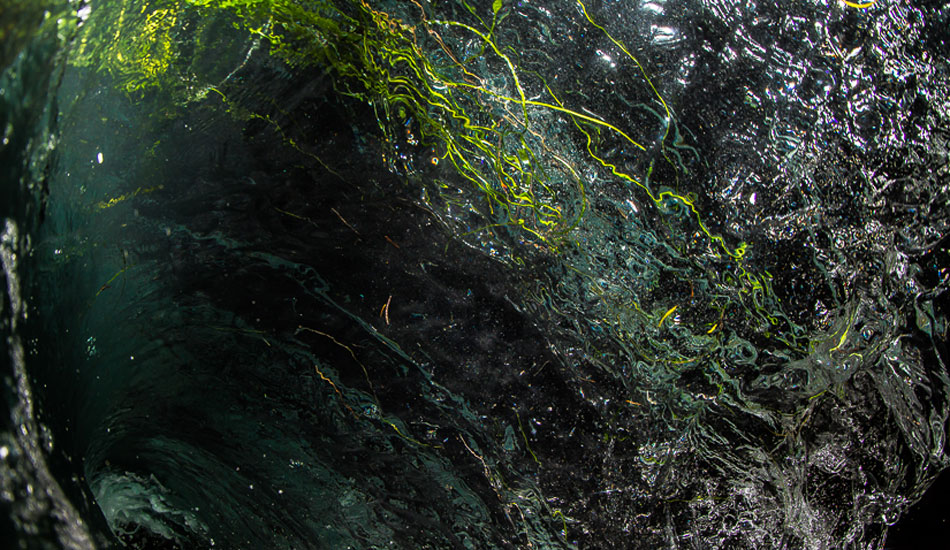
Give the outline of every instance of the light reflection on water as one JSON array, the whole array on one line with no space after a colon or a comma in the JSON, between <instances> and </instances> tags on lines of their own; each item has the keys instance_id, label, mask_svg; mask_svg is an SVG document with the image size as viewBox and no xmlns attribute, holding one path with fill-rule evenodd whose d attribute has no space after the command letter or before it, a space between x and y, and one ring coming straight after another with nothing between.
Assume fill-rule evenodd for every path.
<instances>
[{"instance_id":1,"label":"light reflection on water","mask_svg":"<svg viewBox=\"0 0 950 550\"><path fill-rule=\"evenodd\" d=\"M36 196L16 195L19 202L45 205L35 247L4 242L7 303L17 312L22 298L12 259L36 254L31 283L41 338L29 355L46 410L62 461L89 478L67 484L78 503L88 482L113 533L128 541L148 535L189 544L293 546L598 547L640 540L645 547L826 547L874 543L945 463L948 380L934 343L946 338L946 313L936 299L947 290L947 98L946 79L925 8L883 4L864 11L818 2L783 5L671 2L588 5L599 32L575 5L500 4L496 35L511 66L468 32L417 33L418 47L452 68L450 54L466 60L467 85L436 79L430 89L442 95L486 87L471 105L506 133L478 138L504 154L474 158L481 175L519 169L528 175L488 182L507 194L524 188L566 210L583 182L585 214L557 249L520 230L543 218L523 209L507 224L505 208L455 173L459 162L425 134L423 111L404 113L377 97L368 108L334 98L340 89L269 56L261 27L249 38L239 25L223 25L227 53L194 67L186 55L168 62L180 72L165 104L156 90L133 96L89 83L129 76L119 64L97 76L93 62L69 68L58 90L62 113L53 131L37 133ZM531 101L566 104L587 119L537 105L519 110L510 66L518 68ZM164 48L191 48L193 32L218 32L182 16ZM5 482L17 480L7 462L35 439L5 438L0 451ZM634 148L594 121L610 121L649 146ZM595 154L633 175L625 181L591 158ZM74 5L84 30L102 13ZM443 113L433 116L464 136L466 125ZM396 17L419 17L414 10L381 2ZM907 470L901 456L911 456L927 467ZM742 262L725 256L747 242ZM535 165L551 172L547 180L533 180ZM147 5L128 24L148 22ZM22 130L7 125L4 146ZM16 337L15 314L2 328Z\"/></svg>"}]
</instances>

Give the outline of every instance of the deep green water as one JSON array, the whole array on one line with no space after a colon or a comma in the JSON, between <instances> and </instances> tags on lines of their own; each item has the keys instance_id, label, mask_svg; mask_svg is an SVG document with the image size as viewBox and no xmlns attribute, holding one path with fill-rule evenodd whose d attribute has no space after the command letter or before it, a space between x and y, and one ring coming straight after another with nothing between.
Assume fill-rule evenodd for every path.
<instances>
[{"instance_id":1,"label":"deep green water","mask_svg":"<svg viewBox=\"0 0 950 550\"><path fill-rule=\"evenodd\" d=\"M867 9L808 1L749 9L716 2L333 2L53 2L26 7L0 0L0 192L5 421L0 427L0 494L10 548L594 548L884 548L888 531L948 465L947 291L950 286L950 103L947 99L950 7L881 2Z\"/></svg>"}]
</instances>

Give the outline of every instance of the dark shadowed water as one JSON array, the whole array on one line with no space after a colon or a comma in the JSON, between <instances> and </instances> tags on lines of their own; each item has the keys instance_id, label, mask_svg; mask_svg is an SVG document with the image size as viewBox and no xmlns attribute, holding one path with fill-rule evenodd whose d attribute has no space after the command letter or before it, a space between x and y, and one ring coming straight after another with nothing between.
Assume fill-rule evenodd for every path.
<instances>
[{"instance_id":1,"label":"dark shadowed water","mask_svg":"<svg viewBox=\"0 0 950 550\"><path fill-rule=\"evenodd\" d=\"M0 548L449 549L547 548L902 549L943 541L950 386L947 322L950 279L950 4L799 2L757 5L712 1L593 1L129 0L0 2L0 350L5 410L0 429Z\"/></svg>"}]
</instances>

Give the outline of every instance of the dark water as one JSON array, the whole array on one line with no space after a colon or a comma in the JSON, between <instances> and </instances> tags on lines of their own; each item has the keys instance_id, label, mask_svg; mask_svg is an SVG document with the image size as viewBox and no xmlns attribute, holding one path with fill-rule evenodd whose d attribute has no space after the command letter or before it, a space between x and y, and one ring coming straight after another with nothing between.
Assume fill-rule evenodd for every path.
<instances>
[{"instance_id":1,"label":"dark water","mask_svg":"<svg viewBox=\"0 0 950 550\"><path fill-rule=\"evenodd\" d=\"M949 398L946 295L950 286L950 67L950 6L881 1L866 8L802 1L752 7L721 2L591 2L128 1L17 3L0 0L0 188L4 420L0 428L0 499L3 548L731 548L905 548L942 539Z\"/></svg>"}]
</instances>

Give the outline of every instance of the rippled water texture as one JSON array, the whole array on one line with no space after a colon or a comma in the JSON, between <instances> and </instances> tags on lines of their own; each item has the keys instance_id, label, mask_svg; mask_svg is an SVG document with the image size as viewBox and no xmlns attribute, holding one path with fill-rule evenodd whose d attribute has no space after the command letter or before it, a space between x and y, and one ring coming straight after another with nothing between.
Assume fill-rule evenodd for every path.
<instances>
[{"instance_id":1,"label":"rippled water texture","mask_svg":"<svg viewBox=\"0 0 950 550\"><path fill-rule=\"evenodd\" d=\"M946 468L950 388L947 322L950 275L950 36L950 5L916 3L619 1L132 0L0 2L0 323L5 414L0 429L0 538L12 548L440 549L445 548L821 549L901 547L887 533Z\"/></svg>"}]
</instances>

